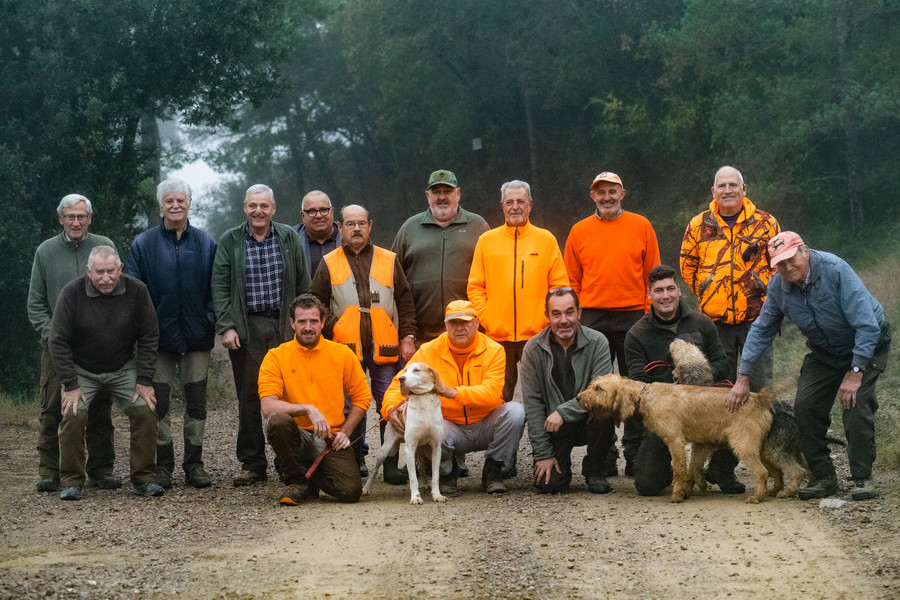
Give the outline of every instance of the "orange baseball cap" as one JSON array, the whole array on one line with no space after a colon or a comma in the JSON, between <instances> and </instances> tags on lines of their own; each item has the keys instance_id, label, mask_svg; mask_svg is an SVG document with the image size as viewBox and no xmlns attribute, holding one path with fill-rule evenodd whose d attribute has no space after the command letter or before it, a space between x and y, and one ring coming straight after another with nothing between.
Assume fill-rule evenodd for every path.
<instances>
[{"instance_id":1,"label":"orange baseball cap","mask_svg":"<svg viewBox=\"0 0 900 600\"><path fill-rule=\"evenodd\" d=\"M445 311L445 322L456 319L466 321L470 321L478 316L471 302L467 300L456 300L449 303Z\"/></svg>"},{"instance_id":2,"label":"orange baseball cap","mask_svg":"<svg viewBox=\"0 0 900 600\"><path fill-rule=\"evenodd\" d=\"M592 183L591 190L597 183L602 181L614 183L624 187L623 183L621 179L617 174L610 172L602 172L595 177Z\"/></svg>"}]
</instances>

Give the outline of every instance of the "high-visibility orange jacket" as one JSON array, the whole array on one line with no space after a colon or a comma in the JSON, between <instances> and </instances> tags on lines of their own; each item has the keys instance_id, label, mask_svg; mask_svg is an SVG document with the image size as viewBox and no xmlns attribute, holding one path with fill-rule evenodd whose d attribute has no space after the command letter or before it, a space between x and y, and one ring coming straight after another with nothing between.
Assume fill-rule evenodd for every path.
<instances>
[{"instance_id":1,"label":"high-visibility orange jacket","mask_svg":"<svg viewBox=\"0 0 900 600\"><path fill-rule=\"evenodd\" d=\"M582 307L618 311L649 310L650 304L647 292L648 275L651 269L661 263L656 235L650 223L645 217L624 210L618 218L611 220L602 220L595 214L576 223L571 230L565 246L565 263L572 286L578 296Z\"/></svg>"},{"instance_id":2,"label":"high-visibility orange jacket","mask_svg":"<svg viewBox=\"0 0 900 600\"><path fill-rule=\"evenodd\" d=\"M344 408L345 392L349 397L352 405L367 411L372 397L359 361L347 346L321 338L312 349L304 347L294 339L269 350L260 367L258 379L258 392L260 397L275 396L282 401L294 404L310 404L315 406L327 420L333 433L339 432L345 421ZM313 430L312 424L306 415L293 417L295 421L302 429Z\"/></svg>"},{"instance_id":3,"label":"high-visibility orange jacket","mask_svg":"<svg viewBox=\"0 0 900 600\"><path fill-rule=\"evenodd\" d=\"M481 324L490 338L496 341L526 341L539 332L547 325L544 303L548 289L569 285L569 280L557 240L549 231L536 227L529 222L520 227L501 226L482 234L476 245L467 288L468 298L474 306Z\"/></svg>"},{"instance_id":4,"label":"high-visibility orange jacket","mask_svg":"<svg viewBox=\"0 0 900 600\"><path fill-rule=\"evenodd\" d=\"M503 347L478 331L474 348L466 358L461 371L451 353L448 333L443 333L436 339L421 345L409 362L422 362L436 369L443 384L457 389L457 396L452 399L440 397L443 418L459 425L471 425L483 419L503 403L502 393L506 361ZM390 411L404 400L399 384L399 377L404 373L405 368L395 376L384 396L381 414L386 419Z\"/></svg>"},{"instance_id":5,"label":"high-visibility orange jacket","mask_svg":"<svg viewBox=\"0 0 900 600\"><path fill-rule=\"evenodd\" d=\"M768 240L780 232L779 224L771 214L757 209L745 196L742 209L733 227L729 227L719 214L717 201L712 200L707 210L694 217L686 228L681 248L680 267L685 281L699 299L699 309L715 321L727 324L749 323L756 319L765 300L768 281L774 270L770 268L767 248Z\"/></svg>"}]
</instances>

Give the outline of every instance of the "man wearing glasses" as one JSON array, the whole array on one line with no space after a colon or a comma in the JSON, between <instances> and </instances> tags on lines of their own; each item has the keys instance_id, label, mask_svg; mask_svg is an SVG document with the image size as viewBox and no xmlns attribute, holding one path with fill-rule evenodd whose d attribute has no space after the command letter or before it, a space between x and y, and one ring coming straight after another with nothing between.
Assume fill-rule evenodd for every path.
<instances>
[{"instance_id":1,"label":"man wearing glasses","mask_svg":"<svg viewBox=\"0 0 900 600\"><path fill-rule=\"evenodd\" d=\"M62 232L40 244L36 251L32 268L27 305L28 318L41 338L42 353L41 358L40 392L41 400L40 429L38 443L39 467L38 492L52 492L58 490L60 454L58 432L62 418L61 405L61 383L51 360L48 345L51 323L57 299L63 287L71 281L84 274L91 250L99 245L114 246L109 238L88 232L92 217L92 204L85 196L70 193L60 201L57 210ZM88 456L86 470L92 482L102 489L121 488L121 481L112 474L115 455L113 440L114 429L111 420L111 400L108 394L102 392L92 404L88 414L87 435Z\"/></svg>"},{"instance_id":2,"label":"man wearing glasses","mask_svg":"<svg viewBox=\"0 0 900 600\"><path fill-rule=\"evenodd\" d=\"M301 223L294 226L300 237L310 276L314 275L323 256L341 246L342 238L339 226L333 219L333 207L328 195L318 190L312 190L303 197L301 207Z\"/></svg>"},{"instance_id":3,"label":"man wearing glasses","mask_svg":"<svg viewBox=\"0 0 900 600\"><path fill-rule=\"evenodd\" d=\"M405 275L395 254L370 242L372 222L366 209L358 205L348 205L341 210L341 225L342 245L325 256L314 276L310 291L329 307L333 316L327 326L332 332L333 341L345 344L354 351L363 368L370 376L372 393L377 410L381 410L384 394L401 365L413 355L416 326L413 298ZM398 455L384 462L384 480L397 486L406 483L407 477L398 468ZM367 474L362 457L362 439L356 446L361 473ZM381 422L382 442L386 422ZM360 431L365 432L365 418Z\"/></svg>"}]
</instances>

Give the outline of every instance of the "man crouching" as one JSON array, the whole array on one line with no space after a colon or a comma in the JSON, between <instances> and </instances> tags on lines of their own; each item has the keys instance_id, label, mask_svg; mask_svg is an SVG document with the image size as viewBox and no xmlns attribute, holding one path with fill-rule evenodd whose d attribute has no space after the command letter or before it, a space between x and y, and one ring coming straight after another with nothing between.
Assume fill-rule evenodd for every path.
<instances>
[{"instance_id":1,"label":"man crouching","mask_svg":"<svg viewBox=\"0 0 900 600\"><path fill-rule=\"evenodd\" d=\"M320 489L341 502L349 503L358 501L362 489L361 478L349 437L357 426L370 405L372 397L358 359L349 347L322 338L321 333L324 325L325 307L314 295L302 294L293 300L290 306L290 322L295 334L294 339L268 351L259 370L258 386L266 436L281 465L281 477L287 487L279 502L284 505L296 505L317 496ZM312 476L307 478L307 471L329 441L331 446ZM351 399L349 414L344 414L345 394Z\"/></svg>"}]
</instances>

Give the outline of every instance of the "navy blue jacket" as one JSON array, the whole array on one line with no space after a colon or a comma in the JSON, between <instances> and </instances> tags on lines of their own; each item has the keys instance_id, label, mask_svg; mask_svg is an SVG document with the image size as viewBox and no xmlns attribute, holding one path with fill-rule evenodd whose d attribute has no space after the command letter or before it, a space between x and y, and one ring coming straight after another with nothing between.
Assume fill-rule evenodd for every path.
<instances>
[{"instance_id":1,"label":"navy blue jacket","mask_svg":"<svg viewBox=\"0 0 900 600\"><path fill-rule=\"evenodd\" d=\"M214 346L215 322L210 285L213 263L217 245L213 236L188 224L180 239L176 239L175 231L167 229L161 224L138 235L133 242L124 269L126 273L140 279L146 284L158 316L159 328L159 351L181 354L194 351L209 350Z\"/></svg>"}]
</instances>

